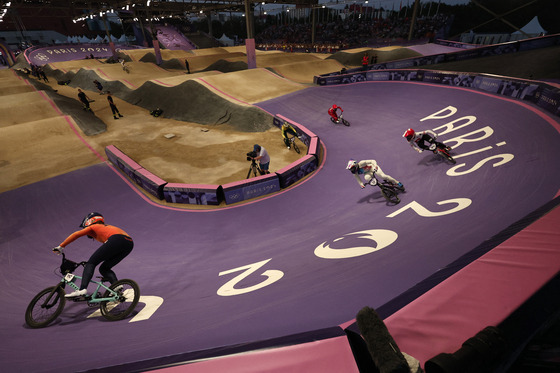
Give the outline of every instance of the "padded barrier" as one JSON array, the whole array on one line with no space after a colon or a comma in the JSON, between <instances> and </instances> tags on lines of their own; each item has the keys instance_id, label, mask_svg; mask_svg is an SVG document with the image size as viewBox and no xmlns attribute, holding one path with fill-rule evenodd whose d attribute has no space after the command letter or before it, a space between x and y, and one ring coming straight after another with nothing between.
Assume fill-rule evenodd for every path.
<instances>
[{"instance_id":1,"label":"padded barrier","mask_svg":"<svg viewBox=\"0 0 560 373\"><path fill-rule=\"evenodd\" d=\"M277 174L273 173L241 181L229 183L222 186L224 194L225 203L230 204L239 202L253 198L262 196L279 191L280 187L279 179Z\"/></svg>"},{"instance_id":2,"label":"padded barrier","mask_svg":"<svg viewBox=\"0 0 560 373\"><path fill-rule=\"evenodd\" d=\"M350 69L343 74L336 72L313 77L314 83L321 86L345 84L368 81L416 81L462 87L489 92L522 100L527 100L555 115L560 117L560 89L544 82L539 82L503 77L499 77L486 74L470 73L446 72L414 69L414 67L453 61L457 61L542 48L560 44L560 34L471 49L462 50L458 52L417 57L368 66L369 70L365 71L361 68ZM409 70L392 70L394 69L411 69Z\"/></svg>"},{"instance_id":3,"label":"padded barrier","mask_svg":"<svg viewBox=\"0 0 560 373\"><path fill-rule=\"evenodd\" d=\"M122 152L116 147L114 145L110 145L105 148L106 154L109 160L131 179L135 181L135 171L142 168L141 166Z\"/></svg>"},{"instance_id":4,"label":"padded barrier","mask_svg":"<svg viewBox=\"0 0 560 373\"><path fill-rule=\"evenodd\" d=\"M319 159L320 151L319 143L320 145L319 139L317 136L310 138L310 143L308 147L308 155L313 155L317 157L317 159Z\"/></svg>"},{"instance_id":5,"label":"padded barrier","mask_svg":"<svg viewBox=\"0 0 560 373\"><path fill-rule=\"evenodd\" d=\"M163 187L163 192L164 198L167 202L174 203L205 205L219 205L223 198L223 193L221 185L199 185L191 184L169 183Z\"/></svg>"},{"instance_id":6,"label":"padded barrier","mask_svg":"<svg viewBox=\"0 0 560 373\"><path fill-rule=\"evenodd\" d=\"M156 197L161 200L164 198L163 192L164 186L168 183L144 168L141 168L134 171L134 181L141 187L148 192Z\"/></svg>"},{"instance_id":7,"label":"padded barrier","mask_svg":"<svg viewBox=\"0 0 560 373\"><path fill-rule=\"evenodd\" d=\"M306 155L305 157L301 158L297 161L286 167L278 171L277 172L281 188L286 188L307 175L313 172L317 169L318 165L317 157L314 155Z\"/></svg>"},{"instance_id":8,"label":"padded barrier","mask_svg":"<svg viewBox=\"0 0 560 373\"><path fill-rule=\"evenodd\" d=\"M168 183L141 166L113 145L107 146L105 150L109 160L141 187L159 199L172 203L207 205L219 205L223 200L227 204L237 203L246 200L274 193L293 184L302 178L317 170L321 153L320 140L315 134L300 124L291 121L278 114L274 119L274 125L280 128L284 121L289 122L296 130L300 139L307 147L307 155L275 173L254 178L220 185Z\"/></svg>"},{"instance_id":9,"label":"padded barrier","mask_svg":"<svg viewBox=\"0 0 560 373\"><path fill-rule=\"evenodd\" d=\"M163 199L163 187L168 183L149 171L143 168L137 163L113 145L111 145L106 147L105 151L108 159L122 171L132 180L145 190L159 199Z\"/></svg>"}]
</instances>

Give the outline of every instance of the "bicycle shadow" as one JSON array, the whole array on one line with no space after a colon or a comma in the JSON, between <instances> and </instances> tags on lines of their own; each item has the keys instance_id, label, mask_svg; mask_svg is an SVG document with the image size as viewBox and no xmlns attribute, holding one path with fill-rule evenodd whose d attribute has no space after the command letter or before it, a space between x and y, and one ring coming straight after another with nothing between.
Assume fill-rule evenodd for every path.
<instances>
[{"instance_id":1,"label":"bicycle shadow","mask_svg":"<svg viewBox=\"0 0 560 373\"><path fill-rule=\"evenodd\" d=\"M136 309L130 313L127 317L121 320L112 321L107 319L101 315L91 317L92 314L99 310L99 307L90 307L81 302L70 303L68 301L61 315L58 316L57 319L48 324L45 328L48 328L56 325L61 326L74 325L78 325L85 322L94 321L105 323L110 323L122 321L123 322L128 322L136 316L141 311ZM24 327L31 329L26 323Z\"/></svg>"},{"instance_id":2,"label":"bicycle shadow","mask_svg":"<svg viewBox=\"0 0 560 373\"><path fill-rule=\"evenodd\" d=\"M417 165L424 166L432 167L437 166L443 164L447 164L447 161L442 157L435 154L430 154L428 155L427 155L417 163L419 164Z\"/></svg>"},{"instance_id":3,"label":"bicycle shadow","mask_svg":"<svg viewBox=\"0 0 560 373\"><path fill-rule=\"evenodd\" d=\"M357 203L363 204L361 203L374 204L384 204L387 206L393 206L397 204L395 204L390 202L385 199L380 190L376 191L375 191L364 197L359 199Z\"/></svg>"}]
</instances>

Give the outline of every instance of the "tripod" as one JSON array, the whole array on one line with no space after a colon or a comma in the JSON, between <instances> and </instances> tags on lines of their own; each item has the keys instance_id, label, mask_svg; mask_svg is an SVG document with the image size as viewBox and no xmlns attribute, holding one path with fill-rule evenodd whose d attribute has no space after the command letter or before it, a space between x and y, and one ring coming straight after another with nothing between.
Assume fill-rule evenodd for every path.
<instances>
[{"instance_id":1,"label":"tripod","mask_svg":"<svg viewBox=\"0 0 560 373\"><path fill-rule=\"evenodd\" d=\"M246 179L250 178L252 172L255 177L257 176L257 172L261 175L263 174L261 170L254 159L253 160L252 158L251 163Z\"/></svg>"}]
</instances>

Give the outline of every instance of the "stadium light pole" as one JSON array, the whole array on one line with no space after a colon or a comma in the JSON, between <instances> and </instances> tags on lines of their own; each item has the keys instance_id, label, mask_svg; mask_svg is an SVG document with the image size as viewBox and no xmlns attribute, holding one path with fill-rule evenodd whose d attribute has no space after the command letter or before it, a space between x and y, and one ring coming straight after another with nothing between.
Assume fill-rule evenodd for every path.
<instances>
[{"instance_id":1,"label":"stadium light pole","mask_svg":"<svg viewBox=\"0 0 560 373\"><path fill-rule=\"evenodd\" d=\"M419 0L415 0L411 22L409 31L408 40L410 41L412 38L414 27L416 20L417 11L419 2Z\"/></svg>"},{"instance_id":2,"label":"stadium light pole","mask_svg":"<svg viewBox=\"0 0 560 373\"><path fill-rule=\"evenodd\" d=\"M245 41L246 48L247 60L248 69L256 68L256 59L255 44L253 28L253 21L254 15L252 11L251 0L245 0L245 13L246 19L247 37Z\"/></svg>"}]
</instances>

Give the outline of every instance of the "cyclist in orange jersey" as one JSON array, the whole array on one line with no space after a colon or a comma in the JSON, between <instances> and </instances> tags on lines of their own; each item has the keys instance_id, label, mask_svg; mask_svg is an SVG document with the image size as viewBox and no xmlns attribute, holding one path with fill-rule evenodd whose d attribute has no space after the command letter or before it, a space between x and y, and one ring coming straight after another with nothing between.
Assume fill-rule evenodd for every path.
<instances>
[{"instance_id":1,"label":"cyclist in orange jersey","mask_svg":"<svg viewBox=\"0 0 560 373\"><path fill-rule=\"evenodd\" d=\"M87 296L87 287L93 276L96 266L102 263L98 270L102 276L112 284L118 281L116 275L112 270L113 267L124 259L132 250L134 245L132 239L125 231L118 227L105 224L103 216L100 213L92 212L85 217L80 226L82 229L73 233L69 236L58 246L53 249L53 252L60 254L68 244L83 236L87 236L102 243L102 244L91 256L84 267L80 289L64 296L66 297Z\"/></svg>"}]
</instances>

